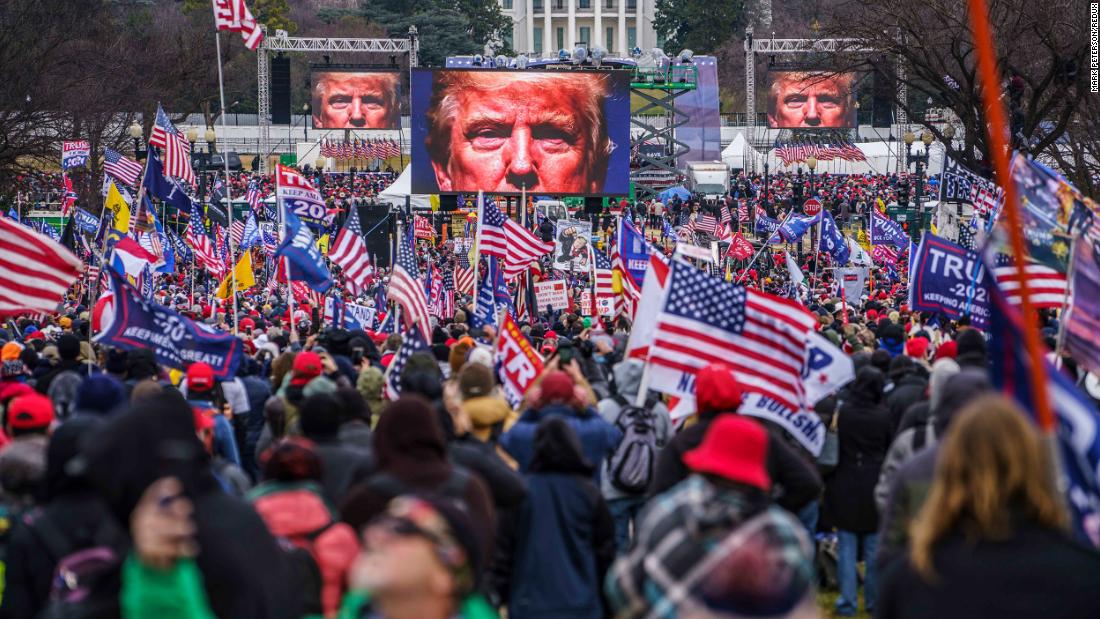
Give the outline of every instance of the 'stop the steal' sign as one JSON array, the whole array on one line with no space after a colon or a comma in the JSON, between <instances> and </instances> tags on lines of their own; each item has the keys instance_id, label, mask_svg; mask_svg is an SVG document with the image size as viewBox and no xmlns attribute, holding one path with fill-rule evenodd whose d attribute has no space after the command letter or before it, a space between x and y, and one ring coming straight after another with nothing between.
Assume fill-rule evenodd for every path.
<instances>
[{"instance_id":1,"label":"'stop the steal' sign","mask_svg":"<svg viewBox=\"0 0 1100 619\"><path fill-rule=\"evenodd\" d=\"M64 171L75 167L83 167L87 165L90 154L90 143L87 141L64 141L62 144L62 149L61 166Z\"/></svg>"},{"instance_id":2,"label":"'stop the steal' sign","mask_svg":"<svg viewBox=\"0 0 1100 619\"><path fill-rule=\"evenodd\" d=\"M917 311L942 312L952 320L969 313L972 326L981 329L987 328L990 316L990 301L988 293L988 275L978 254L935 235L926 232L913 260L912 277L910 284L910 306Z\"/></svg>"}]
</instances>

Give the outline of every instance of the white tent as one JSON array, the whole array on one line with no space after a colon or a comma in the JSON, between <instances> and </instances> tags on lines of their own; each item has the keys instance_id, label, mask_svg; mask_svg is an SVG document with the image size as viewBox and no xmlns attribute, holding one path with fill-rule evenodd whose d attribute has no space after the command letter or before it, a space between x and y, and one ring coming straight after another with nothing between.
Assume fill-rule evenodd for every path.
<instances>
[{"instance_id":1,"label":"white tent","mask_svg":"<svg viewBox=\"0 0 1100 619\"><path fill-rule=\"evenodd\" d=\"M760 154L750 146L745 138L743 133L738 133L730 144L723 150L721 155L722 161L728 165L731 169L745 169L754 160L761 164Z\"/></svg>"},{"instance_id":2,"label":"white tent","mask_svg":"<svg viewBox=\"0 0 1100 619\"><path fill-rule=\"evenodd\" d=\"M425 210L431 210L429 195L417 195L411 193L411 165L405 168L394 182L377 196L380 201L395 206L405 206L406 198L410 197L412 209Z\"/></svg>"}]
</instances>

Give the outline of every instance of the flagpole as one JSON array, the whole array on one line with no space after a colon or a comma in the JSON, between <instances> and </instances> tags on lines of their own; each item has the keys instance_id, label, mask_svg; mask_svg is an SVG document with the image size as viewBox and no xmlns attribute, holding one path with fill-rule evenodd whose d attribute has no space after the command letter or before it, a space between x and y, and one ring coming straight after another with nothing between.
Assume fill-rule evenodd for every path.
<instances>
[{"instance_id":1,"label":"flagpole","mask_svg":"<svg viewBox=\"0 0 1100 619\"><path fill-rule=\"evenodd\" d=\"M215 34L221 111L221 121L223 129L222 141L223 143L222 154L225 172L225 192L227 204L227 219L230 232L233 222L233 205L231 195L231 180L228 159L228 135L226 118L227 112L225 101L222 60L220 41L220 31L216 30ZM239 333L239 320L238 311L235 245L231 232L228 239L229 251L229 263L231 271L231 287L233 314L233 330L235 336Z\"/></svg>"},{"instance_id":2,"label":"flagpole","mask_svg":"<svg viewBox=\"0 0 1100 619\"><path fill-rule=\"evenodd\" d=\"M477 200L477 228L475 232L474 251L474 260L471 265L474 272L473 301L473 310L476 315L478 307L478 301L480 286L480 245L481 233L483 225L483 210L484 194L482 190L479 190Z\"/></svg>"},{"instance_id":3,"label":"flagpole","mask_svg":"<svg viewBox=\"0 0 1100 619\"><path fill-rule=\"evenodd\" d=\"M988 14L988 7L985 0L968 0L968 12L976 51L984 104L988 120L986 131L989 138L989 149L997 178L1004 188L1006 197L1003 210L1007 219L1008 231L1015 260L1015 278L1019 285L1023 317L1023 339L1031 362L1030 375L1031 394L1039 424L1045 432L1052 433L1055 427L1055 420L1048 395L1045 372L1042 367L1043 355L1038 329L1033 319L1033 306L1030 294L1031 286L1026 274L1025 258L1028 254L1026 249L1017 188L1011 176L1009 156L1010 152L1005 136L1008 132L1008 125L1003 104L1000 100L1001 92L999 75Z\"/></svg>"}]
</instances>

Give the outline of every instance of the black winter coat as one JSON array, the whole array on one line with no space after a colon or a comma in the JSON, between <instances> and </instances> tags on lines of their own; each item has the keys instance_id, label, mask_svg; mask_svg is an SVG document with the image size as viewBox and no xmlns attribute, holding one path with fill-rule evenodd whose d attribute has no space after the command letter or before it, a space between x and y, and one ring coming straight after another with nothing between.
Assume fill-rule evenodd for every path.
<instances>
[{"instance_id":1,"label":"black winter coat","mask_svg":"<svg viewBox=\"0 0 1100 619\"><path fill-rule=\"evenodd\" d=\"M824 506L826 519L839 529L859 533L874 533L878 527L878 515L874 500L874 489L893 436L893 427L885 406L881 403L882 373L875 368L867 367L861 369L838 413L839 460L837 466L827 479Z\"/></svg>"},{"instance_id":2,"label":"black winter coat","mask_svg":"<svg viewBox=\"0 0 1100 619\"><path fill-rule=\"evenodd\" d=\"M895 434L900 431L900 424L906 410L911 406L924 398L927 390L928 381L915 372L910 372L900 378L893 389L887 394L886 403L890 417L892 430Z\"/></svg>"}]
</instances>

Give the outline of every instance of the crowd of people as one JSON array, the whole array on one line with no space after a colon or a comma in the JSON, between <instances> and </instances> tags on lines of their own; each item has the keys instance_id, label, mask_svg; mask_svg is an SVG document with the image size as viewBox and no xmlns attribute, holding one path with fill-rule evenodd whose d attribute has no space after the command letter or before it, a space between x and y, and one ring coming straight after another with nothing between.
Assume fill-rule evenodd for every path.
<instances>
[{"instance_id":1,"label":"crowd of people","mask_svg":"<svg viewBox=\"0 0 1100 619\"><path fill-rule=\"evenodd\" d=\"M0 617L360 617L394 619L605 617L813 617L822 615L820 592L836 590L836 616L917 617L1093 617L1100 608L1100 554L1072 539L1048 444L1016 404L993 391L986 336L967 322L909 310L905 276L874 268L878 283L861 299L840 299L825 268L799 292L781 255L766 252L755 263L736 262L728 275L767 292L800 298L817 319L817 331L851 357L855 378L813 408L828 433L816 456L776 423L738 413L748 390L730 366L712 363L696 372L694 411L673 417L675 402L646 388L644 362L624 355L632 327L628 317L599 317L579 303L589 275L556 272L548 255L539 266L543 276L567 278L575 302L565 311L528 306L517 322L545 367L519 402L507 398L493 354L497 329L478 323L470 296L459 294L453 315L433 317L427 350L406 356L385 302L386 268L361 295L341 294L378 312L372 326L352 331L327 323L315 300L299 299L292 313L285 285L240 292L236 315L205 286L189 286L186 270L159 279L153 298L185 315L240 334L246 354L234 376L222 378L206 362L168 368L148 349L121 350L92 342L93 300L75 288L55 315L18 317L0 325L0 556L4 565ZM835 215L856 215L897 197L898 177L821 177L813 188ZM714 208L697 200L619 204L615 210L661 234L664 221ZM318 185L331 200L370 199L390 178L328 175ZM770 176L767 207L781 214L812 191L794 173ZM452 243L420 246L419 268L449 270L460 258ZM763 208L763 178L736 176L728 206L744 198ZM1048 344L1053 344L1058 316L1047 310L1037 316ZM235 196L257 181L267 194L271 178L232 176ZM806 254L799 265L810 274L820 256ZM607 229L615 217L607 212L593 229ZM1079 379L1072 358L1064 368Z\"/></svg>"}]
</instances>

